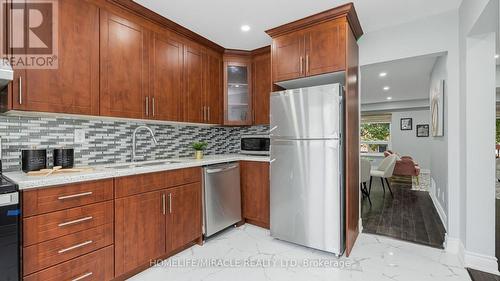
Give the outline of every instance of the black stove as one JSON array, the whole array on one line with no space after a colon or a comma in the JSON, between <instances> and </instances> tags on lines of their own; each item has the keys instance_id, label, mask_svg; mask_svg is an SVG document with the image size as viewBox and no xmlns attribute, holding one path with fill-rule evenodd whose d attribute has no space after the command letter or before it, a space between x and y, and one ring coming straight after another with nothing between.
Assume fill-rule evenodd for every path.
<instances>
[{"instance_id":1,"label":"black stove","mask_svg":"<svg viewBox=\"0 0 500 281\"><path fill-rule=\"evenodd\" d=\"M4 280L8 281L15 280L20 280L20 229L21 215L20 198L17 185L13 182L0 174L0 258L0 280Z\"/></svg>"},{"instance_id":2,"label":"black stove","mask_svg":"<svg viewBox=\"0 0 500 281\"><path fill-rule=\"evenodd\" d=\"M12 181L6 177L0 174L0 194L4 194L8 193L17 192L18 190L18 186Z\"/></svg>"}]
</instances>

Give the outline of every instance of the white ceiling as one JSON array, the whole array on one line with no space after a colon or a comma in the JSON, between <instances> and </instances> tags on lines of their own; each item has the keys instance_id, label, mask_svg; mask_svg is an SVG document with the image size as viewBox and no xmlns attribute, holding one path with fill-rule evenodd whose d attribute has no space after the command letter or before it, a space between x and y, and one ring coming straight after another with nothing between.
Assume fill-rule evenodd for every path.
<instances>
[{"instance_id":1,"label":"white ceiling","mask_svg":"<svg viewBox=\"0 0 500 281\"><path fill-rule=\"evenodd\" d=\"M430 78L433 67L437 59L438 55L428 56L417 57L363 66L361 68L361 103L364 104L386 102L406 101L410 100L429 99ZM382 72L386 72L387 76L382 78L378 75ZM390 91L384 91L385 85L390 87ZM392 100L388 101L386 97L392 97Z\"/></svg>"},{"instance_id":2,"label":"white ceiling","mask_svg":"<svg viewBox=\"0 0 500 281\"><path fill-rule=\"evenodd\" d=\"M152 0L133 0L136 2L179 24L226 48L231 49L253 50L270 44L271 40L264 31L298 19L350 2L354 2L362 26L365 33L393 25L399 24L420 18L458 8L461 0L326 0L253 0L249 1L233 0L217 0L213 1L201 0L170 0L166 1ZM252 29L246 33L241 32L240 27L245 24L249 25Z\"/></svg>"}]
</instances>

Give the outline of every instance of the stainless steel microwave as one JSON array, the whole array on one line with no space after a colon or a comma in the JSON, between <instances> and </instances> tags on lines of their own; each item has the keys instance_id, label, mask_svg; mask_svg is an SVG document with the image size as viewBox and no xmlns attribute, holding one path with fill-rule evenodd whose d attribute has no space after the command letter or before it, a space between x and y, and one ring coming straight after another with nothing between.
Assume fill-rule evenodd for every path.
<instances>
[{"instance_id":1,"label":"stainless steel microwave","mask_svg":"<svg viewBox=\"0 0 500 281\"><path fill-rule=\"evenodd\" d=\"M241 138L241 153L251 155L270 155L270 135L243 135Z\"/></svg>"}]
</instances>

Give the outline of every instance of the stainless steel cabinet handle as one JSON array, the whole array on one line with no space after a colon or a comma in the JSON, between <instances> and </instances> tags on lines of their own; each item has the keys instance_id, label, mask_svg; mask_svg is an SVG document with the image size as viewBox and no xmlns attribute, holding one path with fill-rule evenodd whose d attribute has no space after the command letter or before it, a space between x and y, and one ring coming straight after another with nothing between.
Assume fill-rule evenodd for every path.
<instances>
[{"instance_id":1,"label":"stainless steel cabinet handle","mask_svg":"<svg viewBox=\"0 0 500 281\"><path fill-rule=\"evenodd\" d=\"M206 108L204 105L202 111L203 109L203 121L206 121Z\"/></svg>"},{"instance_id":2,"label":"stainless steel cabinet handle","mask_svg":"<svg viewBox=\"0 0 500 281\"><path fill-rule=\"evenodd\" d=\"M162 212L164 216L166 213L166 201L165 194L162 194Z\"/></svg>"},{"instance_id":3,"label":"stainless steel cabinet handle","mask_svg":"<svg viewBox=\"0 0 500 281\"><path fill-rule=\"evenodd\" d=\"M309 72L309 55L306 55L306 64L305 71L307 75Z\"/></svg>"},{"instance_id":4,"label":"stainless steel cabinet handle","mask_svg":"<svg viewBox=\"0 0 500 281\"><path fill-rule=\"evenodd\" d=\"M210 106L208 106L207 109L208 112L207 117L207 121L210 121Z\"/></svg>"},{"instance_id":5,"label":"stainless steel cabinet handle","mask_svg":"<svg viewBox=\"0 0 500 281\"><path fill-rule=\"evenodd\" d=\"M58 197L58 200L62 200L76 198L85 196L89 196L93 194L93 192L86 192L82 193L71 195L64 196Z\"/></svg>"},{"instance_id":6,"label":"stainless steel cabinet handle","mask_svg":"<svg viewBox=\"0 0 500 281\"><path fill-rule=\"evenodd\" d=\"M91 216L87 217L85 217L83 218L70 221L58 224L59 227L62 227L75 224L81 223L87 221L91 220L94 218Z\"/></svg>"},{"instance_id":7,"label":"stainless steel cabinet handle","mask_svg":"<svg viewBox=\"0 0 500 281\"><path fill-rule=\"evenodd\" d=\"M226 171L237 168L239 166L235 165L234 166L230 166L225 168L217 169L207 169L206 172L210 174L213 173L217 173L221 172Z\"/></svg>"},{"instance_id":8,"label":"stainless steel cabinet handle","mask_svg":"<svg viewBox=\"0 0 500 281\"><path fill-rule=\"evenodd\" d=\"M89 240L84 242L67 248L59 250L58 253L61 254L66 252L69 251L80 248L82 247L90 244L94 242L91 240Z\"/></svg>"},{"instance_id":9,"label":"stainless steel cabinet handle","mask_svg":"<svg viewBox=\"0 0 500 281\"><path fill-rule=\"evenodd\" d=\"M149 97L146 97L145 100L145 106L146 116L149 116Z\"/></svg>"},{"instance_id":10,"label":"stainless steel cabinet handle","mask_svg":"<svg viewBox=\"0 0 500 281\"><path fill-rule=\"evenodd\" d=\"M152 101L152 115L154 118L155 114L155 99L153 96Z\"/></svg>"},{"instance_id":11,"label":"stainless steel cabinet handle","mask_svg":"<svg viewBox=\"0 0 500 281\"><path fill-rule=\"evenodd\" d=\"M168 196L169 200L169 212L171 215L172 211L172 195L170 192Z\"/></svg>"},{"instance_id":12,"label":"stainless steel cabinet handle","mask_svg":"<svg viewBox=\"0 0 500 281\"><path fill-rule=\"evenodd\" d=\"M300 74L303 74L303 58L301 55L300 60Z\"/></svg>"},{"instance_id":13,"label":"stainless steel cabinet handle","mask_svg":"<svg viewBox=\"0 0 500 281\"><path fill-rule=\"evenodd\" d=\"M23 102L22 97L22 78L20 75L19 80L19 88L18 86L19 90L19 99L18 99L20 106Z\"/></svg>"},{"instance_id":14,"label":"stainless steel cabinet handle","mask_svg":"<svg viewBox=\"0 0 500 281\"><path fill-rule=\"evenodd\" d=\"M89 272L76 278L71 280L72 281L77 281L82 280L93 275L93 272Z\"/></svg>"}]
</instances>

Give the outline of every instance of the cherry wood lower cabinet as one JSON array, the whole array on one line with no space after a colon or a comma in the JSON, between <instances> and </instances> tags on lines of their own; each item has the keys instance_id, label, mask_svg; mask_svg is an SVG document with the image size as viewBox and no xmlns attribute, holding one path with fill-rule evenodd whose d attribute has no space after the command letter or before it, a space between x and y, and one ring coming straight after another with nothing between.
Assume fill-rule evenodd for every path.
<instances>
[{"instance_id":1,"label":"cherry wood lower cabinet","mask_svg":"<svg viewBox=\"0 0 500 281\"><path fill-rule=\"evenodd\" d=\"M23 191L23 223L22 274L25 280L112 280L114 276L114 262L113 249L114 239L113 202L113 179L106 179Z\"/></svg>"},{"instance_id":2,"label":"cherry wood lower cabinet","mask_svg":"<svg viewBox=\"0 0 500 281\"><path fill-rule=\"evenodd\" d=\"M257 225L262 227L269 228L270 224L270 192L269 163L265 162L241 161L240 164L241 182L242 196L242 211L244 219L249 223Z\"/></svg>"},{"instance_id":3,"label":"cherry wood lower cabinet","mask_svg":"<svg viewBox=\"0 0 500 281\"><path fill-rule=\"evenodd\" d=\"M98 281L111 280L114 278L114 251L113 246L109 246L102 249L79 257L69 261L59 264L55 266L24 277L24 281L49 281L72 280Z\"/></svg>"},{"instance_id":4,"label":"cherry wood lower cabinet","mask_svg":"<svg viewBox=\"0 0 500 281\"><path fill-rule=\"evenodd\" d=\"M122 198L115 200L115 275L119 276L145 264L149 263L150 260L158 257L165 253L165 219L163 198L164 196L164 191L158 191Z\"/></svg>"},{"instance_id":5,"label":"cherry wood lower cabinet","mask_svg":"<svg viewBox=\"0 0 500 281\"><path fill-rule=\"evenodd\" d=\"M201 217L202 213L201 190L201 167L184 169L119 178L115 179L115 187L117 191L116 196L121 196L129 194L133 194L115 199L115 277L121 280L149 267L154 260L164 258L194 243L202 237L202 222ZM144 193L134 194L138 190L147 190L149 187L155 190ZM157 190L162 185L162 189Z\"/></svg>"},{"instance_id":6,"label":"cherry wood lower cabinet","mask_svg":"<svg viewBox=\"0 0 500 281\"><path fill-rule=\"evenodd\" d=\"M167 231L167 252L172 252L179 249L197 239L202 235L202 221L201 217L202 213L201 183L195 183L193 184L185 185L167 190L168 210L167 222L166 227Z\"/></svg>"}]
</instances>

